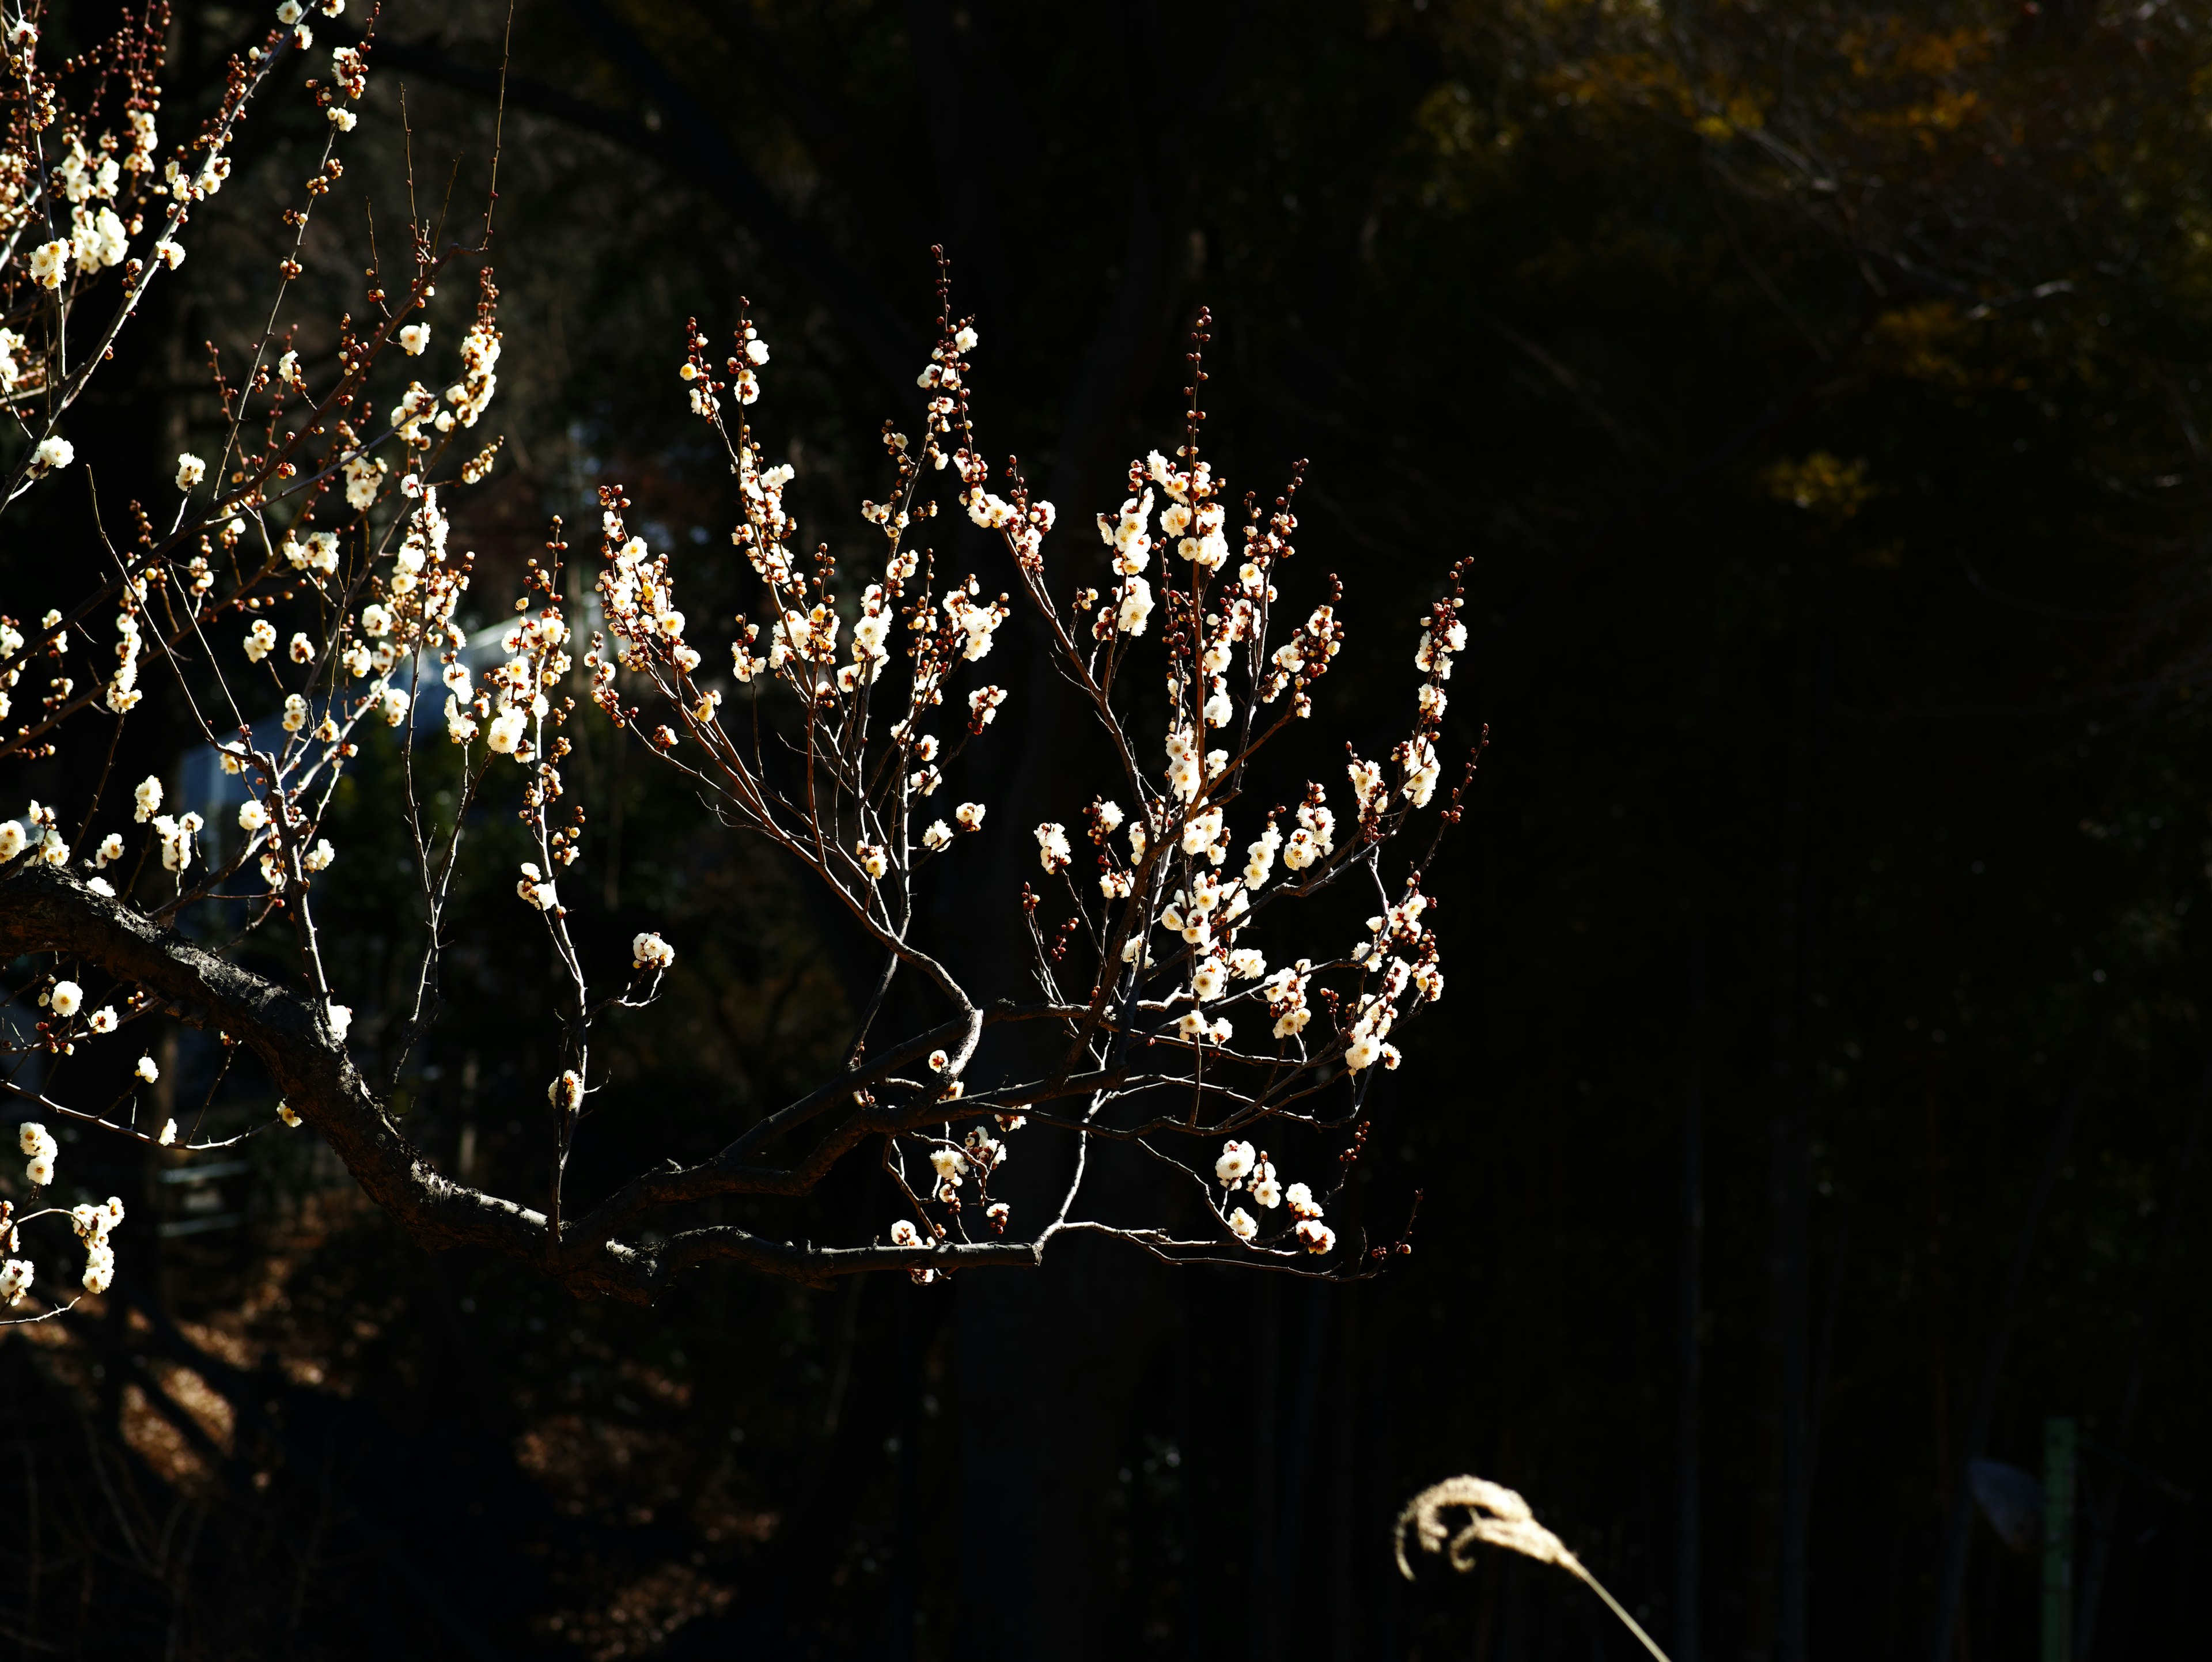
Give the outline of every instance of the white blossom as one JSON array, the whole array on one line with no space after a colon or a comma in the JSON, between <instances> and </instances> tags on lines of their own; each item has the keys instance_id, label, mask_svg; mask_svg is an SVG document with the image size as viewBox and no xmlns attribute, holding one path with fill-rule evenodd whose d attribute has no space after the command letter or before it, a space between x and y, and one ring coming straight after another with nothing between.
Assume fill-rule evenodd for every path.
<instances>
[{"instance_id":1,"label":"white blossom","mask_svg":"<svg viewBox=\"0 0 2212 1662\"><path fill-rule=\"evenodd\" d=\"M458 695L449 695L447 704L446 715L448 737L454 744L466 744L476 737L479 729L477 723Z\"/></svg>"},{"instance_id":2,"label":"white blossom","mask_svg":"<svg viewBox=\"0 0 2212 1662\"><path fill-rule=\"evenodd\" d=\"M1415 667L1425 673L1433 670L1440 679L1449 679L1452 666L1450 654L1464 649L1468 637L1465 624L1455 618L1447 627L1441 643L1432 641L1431 629L1425 623L1414 661Z\"/></svg>"},{"instance_id":3,"label":"white blossom","mask_svg":"<svg viewBox=\"0 0 2212 1662\"><path fill-rule=\"evenodd\" d=\"M1199 855L1208 851L1219 835L1223 822L1223 811L1217 807L1193 816L1184 825L1181 840L1182 849L1186 855Z\"/></svg>"},{"instance_id":4,"label":"white blossom","mask_svg":"<svg viewBox=\"0 0 2212 1662\"><path fill-rule=\"evenodd\" d=\"M58 1154L58 1144L41 1123L24 1122L19 1127L19 1148L27 1157L26 1174L27 1181L34 1187L48 1186L53 1182L55 1160Z\"/></svg>"},{"instance_id":5,"label":"white blossom","mask_svg":"<svg viewBox=\"0 0 2212 1662\"><path fill-rule=\"evenodd\" d=\"M345 463L346 495L349 506L357 510L364 510L374 505L387 469L382 459L358 453Z\"/></svg>"},{"instance_id":6,"label":"white blossom","mask_svg":"<svg viewBox=\"0 0 2212 1662\"><path fill-rule=\"evenodd\" d=\"M546 879L534 862L523 862L520 868L521 876L516 886L517 896L542 911L552 911L559 904L556 886L552 880Z\"/></svg>"},{"instance_id":7,"label":"white blossom","mask_svg":"<svg viewBox=\"0 0 2212 1662\"><path fill-rule=\"evenodd\" d=\"M40 245L33 250L30 265L32 277L41 287L58 290L66 278L70 245L67 240L53 240Z\"/></svg>"},{"instance_id":8,"label":"white blossom","mask_svg":"<svg viewBox=\"0 0 2212 1662\"><path fill-rule=\"evenodd\" d=\"M1244 873L1245 882L1249 887L1256 890L1266 883L1271 873L1275 856L1283 842L1282 834L1275 821L1270 820L1258 838L1255 839L1248 847L1248 860Z\"/></svg>"},{"instance_id":9,"label":"white blossom","mask_svg":"<svg viewBox=\"0 0 2212 1662\"><path fill-rule=\"evenodd\" d=\"M1130 575L1123 581L1115 624L1120 632L1132 636L1140 636L1145 633L1154 603L1149 584L1142 576Z\"/></svg>"}]
</instances>

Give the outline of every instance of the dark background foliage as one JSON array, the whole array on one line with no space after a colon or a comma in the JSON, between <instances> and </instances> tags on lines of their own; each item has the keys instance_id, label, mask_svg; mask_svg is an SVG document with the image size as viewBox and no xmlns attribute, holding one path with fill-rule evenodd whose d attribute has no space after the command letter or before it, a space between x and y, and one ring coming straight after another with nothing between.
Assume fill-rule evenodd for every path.
<instances>
[{"instance_id":1,"label":"dark background foliage","mask_svg":"<svg viewBox=\"0 0 2212 1662\"><path fill-rule=\"evenodd\" d=\"M1397 1580L1388 1526L1413 1488L1469 1469L1519 1487L1677 1657L2002 1656L2034 1643L2038 1564L2010 1554L1963 1498L1970 1457L2037 1468L2045 1416L2077 1415L2087 1437L2076 1651L2102 1659L2179 1654L2206 1545L2206 1121L2204 574L2212 57L2186 9L2106 4L1607 8L1485 0L1160 6L529 0L514 11L495 254L503 293L502 470L465 511L488 619L553 513L588 526L599 483L624 481L654 543L723 547L726 482L687 425L675 369L687 316L720 336L748 295L776 353L761 413L818 534L857 551L878 424L913 415L939 242L982 333L981 417L1061 508L1066 582L1127 458L1173 435L1183 331L1212 307L1209 441L1237 484L1269 493L1305 457L1301 566L1346 575L1352 642L1316 725L1369 740L1406 696L1415 612L1468 557L1471 643L1452 685L1455 740L1492 734L1469 814L1437 879L1450 1001L1382 1088L1351 1208L1387 1237L1421 1196L1413 1257L1358 1286L1176 1272L1079 1242L1039 1272L811 1291L715 1275L648 1312L576 1306L507 1266L416 1253L296 1141L198 1182L81 1142L69 1163L133 1199L117 1294L100 1318L0 1346L0 1642L82 1656L1419 1657L1626 1656L1630 1641L1565 1577L1491 1553L1471 1576ZM827 914L603 737L578 764L597 810L578 892L590 930L665 927L683 953L670 996L615 1039L616 1093L580 1180L716 1143L842 1044L854 966ZM299 99L264 106L210 231L107 387L92 458L137 490L214 415L196 366L259 318L308 123ZM505 14L403 4L384 13L362 140L309 267L331 314L357 299L369 206L389 228L406 192L481 212ZM526 1190L547 1049L534 962L488 876L440 1030L402 1077L411 1133L462 1173ZM1019 827L1075 789L1051 698L1025 677L983 767L1002 841L941 918L982 983L1007 976ZM400 1015L409 888L370 763L356 780L337 931L359 973L362 1044L390 1049ZM170 106L191 106L261 15L185 5ZM823 1237L878 1228L888 1200L856 1171L784 1221ZM0 555L17 611L59 575L33 537ZM220 1058L175 1035L165 1088L198 1102ZM210 1115L265 1116L251 1081L225 1081ZM457 336L474 288L453 282L436 320Z\"/></svg>"}]
</instances>

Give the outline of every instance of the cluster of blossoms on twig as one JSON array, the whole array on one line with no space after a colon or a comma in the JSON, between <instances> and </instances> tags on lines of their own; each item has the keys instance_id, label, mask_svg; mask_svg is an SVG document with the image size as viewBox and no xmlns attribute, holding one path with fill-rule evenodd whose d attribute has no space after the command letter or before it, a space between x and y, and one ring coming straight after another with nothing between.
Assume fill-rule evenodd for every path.
<instances>
[{"instance_id":1,"label":"cluster of blossoms on twig","mask_svg":"<svg viewBox=\"0 0 2212 1662\"><path fill-rule=\"evenodd\" d=\"M676 560L631 533L621 491L603 491L600 636L589 654L596 703L702 788L728 823L761 833L826 883L884 954L881 983L854 1056L864 1056L887 988L902 974L943 1011L956 1041L929 1047L915 1071L868 1071L853 1098L909 1212L888 1232L892 1248L945 1255L910 1267L925 1280L1013 1227L1010 1206L990 1191L1012 1133L1033 1123L1136 1148L1201 1184L1218 1234L1080 1217L1080 1172L1031 1239L1075 1228L1106 1230L1171 1257L1334 1254L1338 1235L1324 1218L1325 1184L1277 1182L1273 1162L1236 1133L1274 1119L1290 1133L1349 1133L1356 1158L1368 1070L1399 1064L1394 1027L1442 997L1444 983L1419 867L1386 887L1378 853L1437 793L1445 681L1465 637L1455 589L1423 622L1413 731L1383 762L1350 758L1343 831L1322 784L1258 817L1237 865L1233 827L1259 751L1313 709L1312 689L1345 644L1337 587L1273 642L1279 575L1295 551L1291 494L1233 513L1226 484L1198 452L1199 326L1186 443L1132 465L1121 510L1096 517L1116 582L1055 597L1044 551L1057 516L1012 464L1001 475L983 460L968 403L979 335L947 309L920 384L929 395L921 436L885 429L890 490L860 509L884 539L879 553L848 575L824 546L807 555L786 497L793 470L768 462L750 417L770 353L748 318L720 364L695 323L681 372L693 409L725 444L744 516L730 535L759 582L759 598L730 627L726 661L679 604ZM992 1014L1051 1023L1067 1042L1056 1068L971 1088L988 1014L920 937L926 869L986 819L984 801L943 812L933 800L1011 697L977 670L1015 607L1026 603L1047 626L1055 668L1090 707L1117 794L1034 829L1037 861L1068 916L1048 942L1037 892L1023 891L1036 1004ZM1255 941L1291 903L1353 875L1375 886L1378 910L1358 941L1271 966ZM949 494L970 522L1000 542L1019 594L995 592L972 571L939 576L936 552L916 545ZM1139 650L1159 620L1167 715L1147 741L1136 721ZM778 691L790 697L788 721L765 739L762 701ZM1226 1135L1212 1166L1172 1148ZM1079 838L1094 848L1095 887L1076 877ZM625 674L647 684L660 720L625 691ZM1241 1190L1278 1227L1228 1202ZM1261 1039L1237 1041L1247 1010Z\"/></svg>"},{"instance_id":2,"label":"cluster of blossoms on twig","mask_svg":"<svg viewBox=\"0 0 2212 1662\"><path fill-rule=\"evenodd\" d=\"M35 1264L30 1258L13 1256L22 1250L21 1226L46 1216L66 1216L85 1250L86 1261L80 1282L84 1293L104 1294L113 1282L116 1257L108 1236L125 1219L125 1206L119 1197L111 1196L102 1206L82 1202L71 1208L52 1206L18 1215L12 1201L0 1200L0 1308L18 1309L31 1293L35 1277ZM54 1184L58 1144L41 1123L27 1121L19 1125L19 1149L26 1158L25 1178L34 1192ZM75 1306L75 1298L44 1313L58 1314Z\"/></svg>"}]
</instances>

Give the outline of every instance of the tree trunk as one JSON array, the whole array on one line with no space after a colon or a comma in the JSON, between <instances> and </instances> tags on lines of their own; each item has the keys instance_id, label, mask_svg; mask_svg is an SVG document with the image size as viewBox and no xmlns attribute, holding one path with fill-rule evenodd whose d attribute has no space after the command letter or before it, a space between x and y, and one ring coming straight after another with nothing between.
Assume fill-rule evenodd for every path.
<instances>
[{"instance_id":1,"label":"tree trunk","mask_svg":"<svg viewBox=\"0 0 2212 1662\"><path fill-rule=\"evenodd\" d=\"M1966 1475L1967 1463L1982 1455L1993 1419L1996 1394L2039 1223L2072 1141L2091 1068L2086 1069L2069 1093L2055 1120L2040 1169L2020 1224L2004 1290L1988 1340L1976 1388L1947 1482L1950 1497L1941 1537L1936 1610L1926 1653L1930 1662L1944 1662L1949 1652L1965 1586L1974 1503Z\"/></svg>"},{"instance_id":2,"label":"tree trunk","mask_svg":"<svg viewBox=\"0 0 2212 1662\"><path fill-rule=\"evenodd\" d=\"M1703 1129L1705 1074L1705 944L1701 928L1692 937L1689 958L1689 994L1692 1062L1680 1138L1680 1248L1676 1343L1677 1388L1674 1555L1675 1662L1697 1662L1700 1653L1700 1340L1703 1237L1705 1222Z\"/></svg>"},{"instance_id":3,"label":"tree trunk","mask_svg":"<svg viewBox=\"0 0 2212 1662\"><path fill-rule=\"evenodd\" d=\"M1832 672L1835 551L1820 552L1819 576L1808 569L1808 602L1802 612L1790 795L1784 813L1778 883L1768 1153L1767 1309L1763 1362L1765 1386L1760 1417L1765 1472L1759 1507L1764 1525L1752 1576L1747 1651L1759 1662L1773 1653L1783 1662L1805 1662L1808 1568L1806 1543L1809 1520L1808 1405L1810 1292L1809 1218L1811 1105L1805 1060L1804 1014L1811 989L1812 807L1824 757Z\"/></svg>"},{"instance_id":4,"label":"tree trunk","mask_svg":"<svg viewBox=\"0 0 2212 1662\"><path fill-rule=\"evenodd\" d=\"M2168 1190L2159 1246L2146 1281L2131 1345L2130 1364L2112 1445L2123 1459L2127 1457L2133 1420L2138 1405L2165 1269L2171 1259L2187 1193L2187 1182L2203 1139L2208 1111L2212 1110L2212 1058L2209 1061ZM2109 1567L2112 1543L2118 1529L2127 1483L2126 1470L2115 1470L2105 1502L2094 1511L2095 1536L2076 1610L2075 1662L2090 1662L2094 1652L2097 1615Z\"/></svg>"}]
</instances>

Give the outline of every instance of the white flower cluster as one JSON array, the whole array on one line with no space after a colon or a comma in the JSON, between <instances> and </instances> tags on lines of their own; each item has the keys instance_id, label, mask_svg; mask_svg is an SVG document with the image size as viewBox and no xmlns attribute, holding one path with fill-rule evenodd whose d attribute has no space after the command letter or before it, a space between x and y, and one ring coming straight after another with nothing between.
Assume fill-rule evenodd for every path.
<instances>
[{"instance_id":1,"label":"white flower cluster","mask_svg":"<svg viewBox=\"0 0 2212 1662\"><path fill-rule=\"evenodd\" d=\"M36 1122L24 1122L19 1127L19 1149L27 1157L26 1180L34 1187L50 1186L54 1179L55 1161L58 1151L57 1142L43 1124Z\"/></svg>"},{"instance_id":2,"label":"white flower cluster","mask_svg":"<svg viewBox=\"0 0 2212 1662\"><path fill-rule=\"evenodd\" d=\"M546 878L535 862L523 862L520 868L521 875L515 886L519 897L541 911L551 912L559 906L555 882Z\"/></svg>"},{"instance_id":3,"label":"white flower cluster","mask_svg":"<svg viewBox=\"0 0 2212 1662\"><path fill-rule=\"evenodd\" d=\"M643 539L627 536L619 508L611 503L603 510L602 525L610 565L599 579L602 602L623 667L642 673L650 667L652 653L664 653L678 672L687 676L700 667L703 658L684 639L688 620L678 607L667 556L654 557ZM824 661L834 648L837 619L818 606L811 615L793 613L779 628L774 656L778 667L795 651ZM612 665L594 664L603 673L593 693L605 707L620 708L613 691ZM744 670L744 654L739 651L739 669Z\"/></svg>"},{"instance_id":4,"label":"white flower cluster","mask_svg":"<svg viewBox=\"0 0 2212 1662\"><path fill-rule=\"evenodd\" d=\"M530 722L544 719L552 709L544 689L557 685L573 666L564 648L570 638L568 628L556 608L546 607L538 615L520 620L503 636L501 645L509 657L490 673L486 687L475 701L476 712L490 717L485 740L489 750L526 764L537 754L528 735ZM448 724L457 740L463 727L473 736L474 721L459 711L459 700L469 697L465 670L457 663L448 667L447 679L454 694L448 705Z\"/></svg>"},{"instance_id":5,"label":"white flower cluster","mask_svg":"<svg viewBox=\"0 0 2212 1662\"><path fill-rule=\"evenodd\" d=\"M942 604L947 621L960 632L961 656L965 661L975 661L989 654L995 632L1010 615L1004 594L989 604L981 604L975 598L980 594L980 585L972 575L963 588L955 588L945 593Z\"/></svg>"},{"instance_id":6,"label":"white flower cluster","mask_svg":"<svg viewBox=\"0 0 2212 1662\"><path fill-rule=\"evenodd\" d=\"M889 735L896 752L893 801L835 842L850 855L825 856L824 875L876 897L899 875L901 863L939 852L983 822L984 805L964 803L949 818L904 823L914 805L943 786L939 740L918 730L927 713L947 702L948 684L959 667L987 658L1012 611L1009 595L987 596L973 575L954 581L933 603L914 587L920 557L902 545L906 533L931 509L910 506L921 464L902 434L884 435L902 484L895 502L862 504L863 518L884 530L889 546L878 580L863 583L848 610L829 588L829 568L806 581L786 492L796 475L790 464L767 466L747 428L727 429L722 393L735 391L737 409L755 402L769 348L748 322L720 379L696 330L679 373L696 413L714 423L727 442L744 515L731 538L767 587L765 616L738 618L730 646L730 670L740 687L780 680L807 705L860 710L903 638L911 674ZM603 569L597 582L610 639L592 646L592 698L611 718L625 725L636 716L617 685L618 673L647 676L710 754L738 816L757 822L775 819L767 794L718 727L725 691L692 680L705 667L678 600L672 560L629 532L621 491L602 491ZM1033 548L1054 518L1048 504L1003 502L986 496L969 499L986 521ZM980 734L1007 704L1006 688L985 685L968 691L968 733ZM924 382L939 392L960 387L959 350L939 348ZM668 752L684 741L673 725L655 730L652 742ZM933 435L949 428L933 422L927 456L940 467L949 460Z\"/></svg>"},{"instance_id":7,"label":"white flower cluster","mask_svg":"<svg viewBox=\"0 0 2212 1662\"><path fill-rule=\"evenodd\" d=\"M457 745L465 745L474 740L480 729L472 708L476 696L469 670L451 652L441 679L448 690L445 713L449 739Z\"/></svg>"},{"instance_id":8,"label":"white flower cluster","mask_svg":"<svg viewBox=\"0 0 2212 1662\"><path fill-rule=\"evenodd\" d=\"M1389 1069L1398 1066L1401 1057L1397 1048L1386 1041L1392 1026L1401 1013L1398 1005L1410 989L1416 1003L1440 1001L1444 986L1434 934L1420 920L1431 904L1418 889L1411 889L1401 901L1367 922L1371 939L1353 948L1352 960L1380 978L1373 990L1364 990L1357 1000L1345 1055L1346 1067L1357 1074L1378 1060ZM1416 959L1385 953L1391 942L1408 947L1417 953Z\"/></svg>"},{"instance_id":9,"label":"white flower cluster","mask_svg":"<svg viewBox=\"0 0 2212 1662\"><path fill-rule=\"evenodd\" d=\"M1438 680L1448 680L1452 673L1453 654L1465 649L1468 636L1464 624L1455 617L1439 625L1435 620L1425 623L1415 656L1415 667L1425 673L1432 673Z\"/></svg>"},{"instance_id":10,"label":"white flower cluster","mask_svg":"<svg viewBox=\"0 0 2212 1662\"><path fill-rule=\"evenodd\" d=\"M479 316L462 340L461 350L464 369L462 379L447 387L445 397L453 408L452 417L465 427L473 427L489 405L497 387L495 368L501 354L501 334L489 316ZM442 424L440 430L450 430Z\"/></svg>"},{"instance_id":11,"label":"white flower cluster","mask_svg":"<svg viewBox=\"0 0 2212 1662\"><path fill-rule=\"evenodd\" d=\"M1213 1167L1217 1182L1227 1194L1244 1190L1263 1211L1285 1207L1295 1221L1292 1236L1307 1251L1319 1257L1334 1250L1335 1234L1322 1221L1323 1210L1305 1183L1296 1183L1284 1189L1267 1155L1249 1142L1232 1139L1226 1142ZM1224 1221L1241 1241L1252 1242L1261 1227L1257 1219L1240 1205L1230 1211Z\"/></svg>"},{"instance_id":12,"label":"white flower cluster","mask_svg":"<svg viewBox=\"0 0 2212 1662\"><path fill-rule=\"evenodd\" d=\"M26 352L28 344L25 338L12 328L0 327L0 393L12 393L29 380L32 367L17 355Z\"/></svg>"},{"instance_id":13,"label":"white flower cluster","mask_svg":"<svg viewBox=\"0 0 2212 1662\"><path fill-rule=\"evenodd\" d=\"M78 1239L86 1245L87 1263L81 1282L87 1292L96 1294L106 1293L112 1282L115 1268L114 1251L108 1235L125 1220L125 1207L119 1197L111 1196L104 1206L80 1204L72 1208L70 1215Z\"/></svg>"},{"instance_id":14,"label":"white flower cluster","mask_svg":"<svg viewBox=\"0 0 2212 1662\"><path fill-rule=\"evenodd\" d=\"M0 865L15 859L27 849L33 849L49 864L59 866L66 862L69 845L59 830L54 810L33 799L22 820L0 821Z\"/></svg>"},{"instance_id":15,"label":"white flower cluster","mask_svg":"<svg viewBox=\"0 0 2212 1662\"><path fill-rule=\"evenodd\" d=\"M374 506L380 492L383 480L389 470L383 459L366 453L359 453L348 459L343 466L346 498L349 508L363 512Z\"/></svg>"},{"instance_id":16,"label":"white flower cluster","mask_svg":"<svg viewBox=\"0 0 2212 1662\"><path fill-rule=\"evenodd\" d=\"M26 641L10 617L0 616L0 660L10 659L21 651ZM11 691L20 679L24 666L19 661L10 666L0 677L0 718L8 715L12 706Z\"/></svg>"},{"instance_id":17,"label":"white flower cluster","mask_svg":"<svg viewBox=\"0 0 2212 1662\"><path fill-rule=\"evenodd\" d=\"M292 568L300 571L329 575L337 573L339 563L339 541L337 533L326 529L309 532L303 541L299 539L295 527L294 533L288 535L280 551Z\"/></svg>"},{"instance_id":18,"label":"white flower cluster","mask_svg":"<svg viewBox=\"0 0 2212 1662\"><path fill-rule=\"evenodd\" d=\"M1302 871L1328 858L1334 851L1334 819L1316 785L1297 811L1298 824L1291 835L1283 854L1284 865L1291 872Z\"/></svg>"},{"instance_id":19,"label":"white flower cluster","mask_svg":"<svg viewBox=\"0 0 2212 1662\"><path fill-rule=\"evenodd\" d=\"M205 823L197 812L188 812L181 816L155 815L150 823L160 841L164 869L179 875L189 869L192 862L198 834Z\"/></svg>"},{"instance_id":20,"label":"white flower cluster","mask_svg":"<svg viewBox=\"0 0 2212 1662\"><path fill-rule=\"evenodd\" d=\"M141 631L137 618L126 610L117 616L117 630L121 637L116 649L118 664L105 691L105 702L109 709L118 714L126 714L137 705L143 695L137 688L138 660L142 648Z\"/></svg>"}]
</instances>

